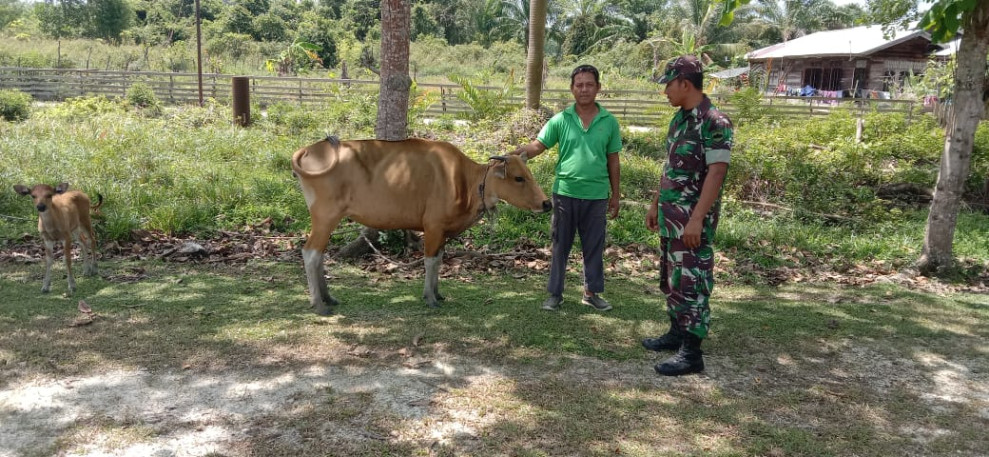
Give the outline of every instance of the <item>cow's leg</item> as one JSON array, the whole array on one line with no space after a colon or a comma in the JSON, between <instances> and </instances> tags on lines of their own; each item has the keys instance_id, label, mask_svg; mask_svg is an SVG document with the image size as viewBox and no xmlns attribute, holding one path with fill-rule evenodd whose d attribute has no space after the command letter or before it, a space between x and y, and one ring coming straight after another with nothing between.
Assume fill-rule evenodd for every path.
<instances>
[{"instance_id":1,"label":"cow's leg","mask_svg":"<svg viewBox=\"0 0 989 457\"><path fill-rule=\"evenodd\" d=\"M313 213L312 231L302 251L304 263L310 295L310 302L317 314L328 315L332 313L331 307L337 305L338 301L329 294L323 267L323 253L329 241L329 237L340 221L341 217L319 217Z\"/></svg>"},{"instance_id":2,"label":"cow's leg","mask_svg":"<svg viewBox=\"0 0 989 457\"><path fill-rule=\"evenodd\" d=\"M95 239L92 235L91 231L80 229L77 235L81 251L81 257L84 262L84 276L92 276L97 275L95 257Z\"/></svg>"},{"instance_id":3,"label":"cow's leg","mask_svg":"<svg viewBox=\"0 0 989 457\"><path fill-rule=\"evenodd\" d=\"M50 291L51 279L51 272L53 261L53 253L54 241L44 240L45 262L45 272L41 292L46 293Z\"/></svg>"},{"instance_id":4,"label":"cow's leg","mask_svg":"<svg viewBox=\"0 0 989 457\"><path fill-rule=\"evenodd\" d=\"M63 254L65 259L67 279L68 289L68 294L71 295L75 292L75 283L72 271L72 245L73 241L70 235L63 240L63 247L64 245Z\"/></svg>"},{"instance_id":5,"label":"cow's leg","mask_svg":"<svg viewBox=\"0 0 989 457\"><path fill-rule=\"evenodd\" d=\"M442 263L442 254L441 250L444 240L443 230L432 230L426 229L424 232L424 245L425 281L423 294L423 298L430 307L435 308L440 306L438 302L445 299L438 293L438 282L439 270Z\"/></svg>"}]
</instances>

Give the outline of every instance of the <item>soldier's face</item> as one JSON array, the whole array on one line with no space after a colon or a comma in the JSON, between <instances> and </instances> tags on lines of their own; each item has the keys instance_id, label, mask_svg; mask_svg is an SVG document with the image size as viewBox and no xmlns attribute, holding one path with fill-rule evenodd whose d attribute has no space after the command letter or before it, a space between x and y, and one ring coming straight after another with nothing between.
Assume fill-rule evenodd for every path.
<instances>
[{"instance_id":1,"label":"soldier's face","mask_svg":"<svg viewBox=\"0 0 989 457\"><path fill-rule=\"evenodd\" d=\"M670 104L675 107L679 107L683 104L686 93L686 86L687 82L681 78L677 78L665 85L664 93L668 99Z\"/></svg>"}]
</instances>

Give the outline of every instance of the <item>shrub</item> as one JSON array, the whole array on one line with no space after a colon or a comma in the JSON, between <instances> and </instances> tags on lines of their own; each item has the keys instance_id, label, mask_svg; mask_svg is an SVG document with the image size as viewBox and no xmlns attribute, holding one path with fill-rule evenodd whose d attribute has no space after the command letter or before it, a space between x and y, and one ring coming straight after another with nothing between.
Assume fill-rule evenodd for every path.
<instances>
[{"instance_id":1,"label":"shrub","mask_svg":"<svg viewBox=\"0 0 989 457\"><path fill-rule=\"evenodd\" d=\"M32 99L31 95L15 89L10 90L4 90L0 91L0 117L8 121L20 121L28 118L30 114L30 108Z\"/></svg>"},{"instance_id":2,"label":"shrub","mask_svg":"<svg viewBox=\"0 0 989 457\"><path fill-rule=\"evenodd\" d=\"M126 92L126 99L130 105L140 108L152 108L157 106L160 104L152 88L146 83L139 82L131 85Z\"/></svg>"},{"instance_id":3,"label":"shrub","mask_svg":"<svg viewBox=\"0 0 989 457\"><path fill-rule=\"evenodd\" d=\"M119 104L103 95L98 96L69 98L45 111L44 114L54 117L74 120L79 119L87 119L97 115L102 115L112 113L120 113L124 111L123 107Z\"/></svg>"},{"instance_id":4,"label":"shrub","mask_svg":"<svg viewBox=\"0 0 989 457\"><path fill-rule=\"evenodd\" d=\"M128 105L138 108L143 115L154 117L162 114L162 108L160 103L150 86L143 82L139 82L131 85L128 89L125 97Z\"/></svg>"}]
</instances>

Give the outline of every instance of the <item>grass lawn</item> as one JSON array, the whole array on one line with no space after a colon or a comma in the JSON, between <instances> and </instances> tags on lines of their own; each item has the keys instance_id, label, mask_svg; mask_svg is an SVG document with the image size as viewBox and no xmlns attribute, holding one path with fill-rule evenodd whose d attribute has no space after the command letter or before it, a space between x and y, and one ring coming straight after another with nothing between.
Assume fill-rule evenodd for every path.
<instances>
[{"instance_id":1,"label":"grass lawn","mask_svg":"<svg viewBox=\"0 0 989 457\"><path fill-rule=\"evenodd\" d=\"M113 259L101 262L101 277L77 279L77 293L67 298L59 264L50 294L40 294L41 263L0 262L0 455L149 455L160 450L185 455L379 455L632 456L679 455L746 456L985 455L989 440L989 296L957 293L940 295L891 285L851 287L817 283L764 287L725 285L715 289L713 334L704 344L707 371L699 376L659 378L651 367L664 357L640 348L638 340L665 331L655 282L646 275L612 274L605 287L615 310L602 314L578 303L578 276L572 273L562 312L540 311L546 273L532 270L458 271L447 263L440 286L447 300L440 310L430 310L421 303L422 274L381 274L329 260L330 289L343 304L327 319L309 311L301 262L170 263ZM93 318L76 309L82 299L94 310Z\"/></svg>"}]
</instances>

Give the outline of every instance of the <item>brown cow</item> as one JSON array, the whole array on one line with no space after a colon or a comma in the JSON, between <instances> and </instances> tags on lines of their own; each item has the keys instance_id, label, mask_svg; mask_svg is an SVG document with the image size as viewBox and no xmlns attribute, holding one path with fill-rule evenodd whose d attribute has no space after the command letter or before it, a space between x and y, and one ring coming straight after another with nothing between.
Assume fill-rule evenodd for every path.
<instances>
[{"instance_id":1,"label":"brown cow","mask_svg":"<svg viewBox=\"0 0 989 457\"><path fill-rule=\"evenodd\" d=\"M302 251L312 305L318 314L330 314L332 306L338 303L328 292L323 270L322 255L332 233L345 216L368 227L387 230L404 229L423 231L425 263L424 299L431 308L444 298L438 293L438 277L443 245L448 238L457 235L476 223L485 211L493 209L500 199L518 207L538 212L550 211L551 204L520 156L495 156L486 165L475 163L451 143L418 139L399 141L360 140L341 142L334 136L296 151L291 163L298 178L312 219L312 231Z\"/></svg>"}]
</instances>

